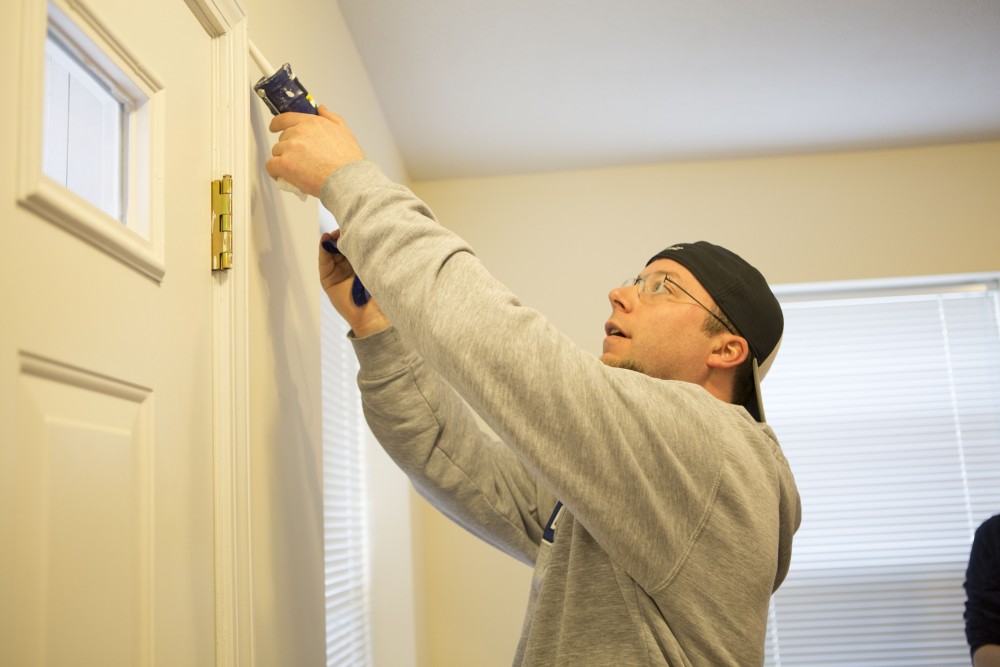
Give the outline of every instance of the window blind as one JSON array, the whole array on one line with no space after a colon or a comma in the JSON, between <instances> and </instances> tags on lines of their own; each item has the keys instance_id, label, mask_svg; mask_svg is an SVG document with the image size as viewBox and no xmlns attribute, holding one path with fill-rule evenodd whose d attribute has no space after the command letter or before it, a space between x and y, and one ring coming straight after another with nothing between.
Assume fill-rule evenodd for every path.
<instances>
[{"instance_id":1,"label":"window blind","mask_svg":"<svg viewBox=\"0 0 1000 667\"><path fill-rule=\"evenodd\" d=\"M323 426L323 480L327 667L367 667L370 663L369 630L367 510L365 500L364 424L356 381L357 362L347 338L348 328L321 291Z\"/></svg>"},{"instance_id":2,"label":"window blind","mask_svg":"<svg viewBox=\"0 0 1000 667\"><path fill-rule=\"evenodd\" d=\"M964 633L964 576L974 530L983 520L1000 511L1000 321L997 276L976 276L932 282L840 285L834 290L811 287L776 291L786 316L785 334L777 361L763 384L768 421L777 434L794 473L802 500L802 524L795 538L789 576L772 600L766 648L767 666L954 666L970 664Z\"/></svg>"}]
</instances>

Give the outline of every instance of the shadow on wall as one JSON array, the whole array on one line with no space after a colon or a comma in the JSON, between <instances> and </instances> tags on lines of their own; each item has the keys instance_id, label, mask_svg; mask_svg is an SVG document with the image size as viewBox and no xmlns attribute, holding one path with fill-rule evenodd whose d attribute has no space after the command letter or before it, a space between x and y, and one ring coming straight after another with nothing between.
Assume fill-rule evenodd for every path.
<instances>
[{"instance_id":1,"label":"shadow on wall","mask_svg":"<svg viewBox=\"0 0 1000 667\"><path fill-rule=\"evenodd\" d=\"M313 573L322 578L323 562L322 461L318 307L318 283L305 280L316 273L302 270L302 258L296 256L293 226L303 221L290 218L276 186L264 168L274 136L267 129L270 119L254 96L251 105L252 138L257 150L251 176L250 243L251 298L252 308L266 304L266 313L250 312L253 383L273 383L271 390L251 391L252 396L263 395L278 404L256 406L269 424L256 423L256 442L252 442L252 480L255 502L255 552L266 548L269 553L261 558L271 567L256 577L256 588L266 590L255 610L270 627L284 628L293 618L295 628L318 624L304 633L309 639L325 637L324 592ZM325 646L309 648L297 644L304 634L296 633L296 637L277 638L276 653L285 664L311 664L317 649L325 652ZM262 361L265 344L273 366L270 370Z\"/></svg>"}]
</instances>

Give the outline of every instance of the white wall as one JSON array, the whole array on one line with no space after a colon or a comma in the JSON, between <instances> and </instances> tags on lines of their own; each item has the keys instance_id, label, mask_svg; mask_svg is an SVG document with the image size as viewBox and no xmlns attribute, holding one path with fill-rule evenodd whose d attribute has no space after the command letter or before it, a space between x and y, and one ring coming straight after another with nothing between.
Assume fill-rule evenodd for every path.
<instances>
[{"instance_id":1,"label":"white wall","mask_svg":"<svg viewBox=\"0 0 1000 667\"><path fill-rule=\"evenodd\" d=\"M251 100L252 133L259 150L253 162L250 240L255 266L251 268L252 363L251 378L254 607L254 648L258 665L325 665L323 590L319 302L323 297L317 281L318 205L314 198L303 203L290 194L277 192L262 167L276 138L267 131L270 115L259 101ZM363 66L336 3L328 0L300 0L288 3L242 0L248 14L250 38L276 67L287 61L314 98L345 117L369 156L396 180L406 181L406 174ZM409 484L373 441L369 443L372 534L372 623L374 665L406 667L416 664Z\"/></svg>"},{"instance_id":2,"label":"white wall","mask_svg":"<svg viewBox=\"0 0 1000 667\"><path fill-rule=\"evenodd\" d=\"M1000 270L1000 142L900 150L647 166L553 174L415 183L413 187L443 223L467 239L488 268L529 305L541 311L578 344L598 355L609 310L607 291L640 271L649 257L673 242L704 239L720 243L747 257L773 284ZM509 665L517 640L531 572L454 527L421 500L415 507L419 579L428 589L419 591L417 608L429 610L422 628L426 651L423 667L499 667Z\"/></svg>"}]
</instances>

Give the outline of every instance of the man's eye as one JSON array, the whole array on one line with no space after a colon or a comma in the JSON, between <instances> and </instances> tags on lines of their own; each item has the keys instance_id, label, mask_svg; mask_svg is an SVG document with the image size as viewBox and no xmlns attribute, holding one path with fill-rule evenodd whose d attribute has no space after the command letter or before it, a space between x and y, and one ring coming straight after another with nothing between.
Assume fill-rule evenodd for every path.
<instances>
[{"instance_id":1,"label":"man's eye","mask_svg":"<svg viewBox=\"0 0 1000 667\"><path fill-rule=\"evenodd\" d=\"M654 283L653 284L651 292L653 294L667 294L672 293L668 283L661 278Z\"/></svg>"}]
</instances>

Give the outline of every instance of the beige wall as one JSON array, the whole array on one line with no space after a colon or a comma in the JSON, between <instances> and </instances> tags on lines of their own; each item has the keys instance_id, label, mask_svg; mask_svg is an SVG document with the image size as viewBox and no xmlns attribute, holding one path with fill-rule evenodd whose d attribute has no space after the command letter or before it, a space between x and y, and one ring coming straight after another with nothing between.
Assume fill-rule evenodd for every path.
<instances>
[{"instance_id":1,"label":"beige wall","mask_svg":"<svg viewBox=\"0 0 1000 667\"><path fill-rule=\"evenodd\" d=\"M538 308L581 345L598 353L608 309L606 290L639 270L649 255L675 240L713 239L749 256L775 283L1000 269L1000 142L898 151L652 166L532 176L414 183L444 223L470 240L488 266L532 307ZM270 190L261 167L266 155L256 156L252 242L261 261L253 281L256 299L268 307L255 315L256 347L264 359L254 376L285 378L273 387L255 383L258 428L303 433L304 448L290 450L272 440L254 442L254 478L259 490L255 543L257 580L271 578L259 601L256 638L261 664L314 664L321 654L320 568L317 538L318 409L318 308L313 289L316 206ZM376 667L488 667L509 665L519 632L531 571L460 531L410 493L404 479L374 444L370 449L373 533L374 654ZM246 0L251 38L274 63L290 61L314 97L345 116L370 156L396 180L406 181L405 172L364 70L335 3L313 0L284 4ZM266 114L255 108L254 137L267 150ZM275 26L296 25L292 31L271 30Z\"/></svg>"},{"instance_id":2,"label":"beige wall","mask_svg":"<svg viewBox=\"0 0 1000 667\"><path fill-rule=\"evenodd\" d=\"M598 354L609 309L606 292L627 277L638 273L650 256L672 242L705 239L725 245L750 259L773 284L1000 270L1000 142L900 150L647 166L541 175L415 183L412 188L431 205L441 222L467 239L490 270L529 305L541 311L580 345ZM423 634L422 667L499 667L508 665L516 645L531 572L451 525L421 500L415 507L415 544L420 562L418 608L428 612Z\"/></svg>"},{"instance_id":3,"label":"beige wall","mask_svg":"<svg viewBox=\"0 0 1000 667\"><path fill-rule=\"evenodd\" d=\"M270 115L261 103L251 100L251 126L256 152L252 160L250 242L251 250L251 465L254 597L254 650L257 665L325 665L325 625L323 587L320 371L320 291L315 267L319 231L318 202L311 198L305 202L277 190L262 167L276 138L267 131ZM336 3L325 0L298 0L286 3L244 0L250 38L275 67L287 61L314 98L346 117L368 154L396 180L406 181L405 171L363 66ZM372 440L368 452L370 473L372 634L374 664L399 667L415 665L415 644L409 483ZM260 76L251 60L251 79Z\"/></svg>"}]
</instances>

